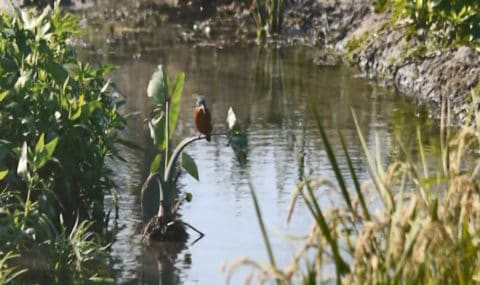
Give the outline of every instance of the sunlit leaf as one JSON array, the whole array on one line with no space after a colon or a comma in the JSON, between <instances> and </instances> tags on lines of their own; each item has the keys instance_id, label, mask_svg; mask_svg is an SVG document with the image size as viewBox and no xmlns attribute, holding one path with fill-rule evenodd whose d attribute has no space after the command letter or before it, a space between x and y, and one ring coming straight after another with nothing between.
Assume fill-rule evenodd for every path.
<instances>
[{"instance_id":1,"label":"sunlit leaf","mask_svg":"<svg viewBox=\"0 0 480 285\"><path fill-rule=\"evenodd\" d=\"M27 161L28 163L27 152L28 148L26 142L24 142L22 147L19 161L17 169L17 173L19 174L23 174L27 172Z\"/></svg>"},{"instance_id":2,"label":"sunlit leaf","mask_svg":"<svg viewBox=\"0 0 480 285\"><path fill-rule=\"evenodd\" d=\"M5 170L0 170L0 180L3 180L6 176L8 173L8 169L3 169Z\"/></svg>"},{"instance_id":3,"label":"sunlit leaf","mask_svg":"<svg viewBox=\"0 0 480 285\"><path fill-rule=\"evenodd\" d=\"M228 129L231 131L236 130L234 129L239 126L238 125L237 119L232 107L230 107L227 113L227 121Z\"/></svg>"},{"instance_id":4,"label":"sunlit leaf","mask_svg":"<svg viewBox=\"0 0 480 285\"><path fill-rule=\"evenodd\" d=\"M15 88L17 89L21 89L24 88L28 81L29 82L31 79L33 70L24 71L22 70L20 74L21 74L19 78L17 80L15 84Z\"/></svg>"},{"instance_id":5,"label":"sunlit leaf","mask_svg":"<svg viewBox=\"0 0 480 285\"><path fill-rule=\"evenodd\" d=\"M43 149L44 145L44 133L42 133L39 138L35 147L35 152L37 153L41 151Z\"/></svg>"},{"instance_id":6,"label":"sunlit leaf","mask_svg":"<svg viewBox=\"0 0 480 285\"><path fill-rule=\"evenodd\" d=\"M169 129L169 137L171 137L172 136L175 129L178 118L179 111L180 105L180 101L183 89L185 74L182 72L177 75L173 86L173 89L170 100Z\"/></svg>"},{"instance_id":7,"label":"sunlit leaf","mask_svg":"<svg viewBox=\"0 0 480 285\"><path fill-rule=\"evenodd\" d=\"M44 146L47 152L47 157L48 161L52 157L58 142L58 137L56 137Z\"/></svg>"},{"instance_id":8,"label":"sunlit leaf","mask_svg":"<svg viewBox=\"0 0 480 285\"><path fill-rule=\"evenodd\" d=\"M162 65L159 65L157 71L153 73L153 74L149 82L147 89L147 96L149 97L153 97L156 103L159 104L163 104L167 95L168 90L168 86L166 76L166 74L164 73Z\"/></svg>"},{"instance_id":9,"label":"sunlit leaf","mask_svg":"<svg viewBox=\"0 0 480 285\"><path fill-rule=\"evenodd\" d=\"M154 173L158 171L160 166L161 160L161 154L157 154L151 164L150 169L150 173Z\"/></svg>"},{"instance_id":10,"label":"sunlit leaf","mask_svg":"<svg viewBox=\"0 0 480 285\"><path fill-rule=\"evenodd\" d=\"M182 167L194 178L198 181L199 180L198 169L196 164L192 157L185 152L183 152L182 155Z\"/></svg>"},{"instance_id":11,"label":"sunlit leaf","mask_svg":"<svg viewBox=\"0 0 480 285\"><path fill-rule=\"evenodd\" d=\"M0 102L1 102L6 98L9 93L8 89L7 91L1 92L0 95Z\"/></svg>"},{"instance_id":12,"label":"sunlit leaf","mask_svg":"<svg viewBox=\"0 0 480 285\"><path fill-rule=\"evenodd\" d=\"M79 118L80 117L82 112L82 108L84 104L84 97L83 93L73 105L72 103L72 109L76 112L68 116L70 120L75 120Z\"/></svg>"}]
</instances>

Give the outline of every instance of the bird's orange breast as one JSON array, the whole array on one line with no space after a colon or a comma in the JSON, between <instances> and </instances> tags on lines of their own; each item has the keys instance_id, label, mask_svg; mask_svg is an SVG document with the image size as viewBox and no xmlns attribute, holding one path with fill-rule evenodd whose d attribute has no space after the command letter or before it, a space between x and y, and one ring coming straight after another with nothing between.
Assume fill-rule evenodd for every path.
<instances>
[{"instance_id":1,"label":"bird's orange breast","mask_svg":"<svg viewBox=\"0 0 480 285\"><path fill-rule=\"evenodd\" d=\"M196 127L199 132L203 134L208 135L212 132L212 129L211 116L209 111L206 107L204 113L202 109L203 108L197 107L194 110L194 122Z\"/></svg>"}]
</instances>

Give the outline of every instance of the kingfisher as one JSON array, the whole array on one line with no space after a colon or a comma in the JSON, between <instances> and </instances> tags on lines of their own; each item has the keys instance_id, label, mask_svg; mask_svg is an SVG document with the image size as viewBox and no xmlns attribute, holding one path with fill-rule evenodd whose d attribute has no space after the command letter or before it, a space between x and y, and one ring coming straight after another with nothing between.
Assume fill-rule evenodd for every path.
<instances>
[{"instance_id":1,"label":"kingfisher","mask_svg":"<svg viewBox=\"0 0 480 285\"><path fill-rule=\"evenodd\" d=\"M207 107L205 98L202 96L198 96L197 98L196 105L194 109L194 121L196 129L202 134L206 135L206 140L209 141L211 140L211 134L213 127L212 129L211 115L209 110Z\"/></svg>"}]
</instances>

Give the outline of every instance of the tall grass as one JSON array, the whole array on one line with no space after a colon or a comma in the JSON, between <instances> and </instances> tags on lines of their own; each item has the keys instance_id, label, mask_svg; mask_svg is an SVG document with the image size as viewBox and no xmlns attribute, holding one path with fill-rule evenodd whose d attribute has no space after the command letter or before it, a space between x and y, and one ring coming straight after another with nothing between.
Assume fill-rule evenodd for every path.
<instances>
[{"instance_id":1,"label":"tall grass","mask_svg":"<svg viewBox=\"0 0 480 285\"><path fill-rule=\"evenodd\" d=\"M253 0L253 4L255 8L255 20L257 28L257 38L269 37L273 35L281 33L283 15L284 5L285 5L284 0Z\"/></svg>"},{"instance_id":2,"label":"tall grass","mask_svg":"<svg viewBox=\"0 0 480 285\"><path fill-rule=\"evenodd\" d=\"M290 211L294 211L297 197L302 196L312 216L313 223L304 245L285 269L270 265L266 267L255 261L243 259L230 266L230 276L240 265L253 265L253 273L262 284L274 280L283 284L319 284L325 281L325 271L333 266L335 274L330 281L347 284L467 284L480 281L480 182L479 178L480 160L466 162L466 158L477 152L480 145L480 114L471 112L468 122L454 136L449 132L447 114L442 114L440 139L442 147L438 159L441 163L435 170L427 163L423 147L421 129L417 130L417 157L412 157L404 147L404 159L392 162L384 168L380 156L369 151L355 115L353 117L367 161L371 181L360 182L352 166L344 173L336 166L339 155L345 156L348 162L350 156L345 146L342 154L333 154L329 137L322 135L323 144L329 153L328 157L345 204L322 209L319 205L315 190L326 183L332 184L324 179L304 179L294 192ZM354 179L353 188L345 192L342 188L347 177ZM323 127L319 118L313 110L319 130L323 134ZM376 209L367 206L367 201L375 201ZM444 110L449 105L446 101Z\"/></svg>"}]
</instances>

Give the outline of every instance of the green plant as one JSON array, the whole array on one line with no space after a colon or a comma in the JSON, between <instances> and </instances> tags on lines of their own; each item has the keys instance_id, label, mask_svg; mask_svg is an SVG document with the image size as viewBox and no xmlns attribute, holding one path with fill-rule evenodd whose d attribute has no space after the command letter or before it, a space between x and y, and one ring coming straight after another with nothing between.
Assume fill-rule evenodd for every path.
<instances>
[{"instance_id":1,"label":"green plant","mask_svg":"<svg viewBox=\"0 0 480 285\"><path fill-rule=\"evenodd\" d=\"M180 164L183 169L195 179L199 179L197 166L193 158L184 151L189 144L207 138L203 136L197 136L183 139L172 152L171 141L177 123L185 75L181 73L177 75L173 81L169 79L161 64L153 74L149 83L147 93L148 97L153 98L155 105L152 118L148 122L151 137L156 148L156 154L150 166L150 172L142 187L142 202L153 181L156 181L159 191L159 203L154 205L158 210L156 216L151 219L144 231L144 238L148 240L153 238L160 240L175 240L180 241L185 240L187 236L183 228L187 226L198 232L202 237L203 234L188 224L177 219L177 212L181 203L192 199L192 194L187 192L179 197L177 186L177 181L179 174L177 163L181 157ZM238 142L243 140L232 140L232 138L242 137L232 109L230 107L228 119L230 132L212 135L225 135L229 137L229 142L235 142L235 146L241 146Z\"/></svg>"},{"instance_id":2,"label":"green plant","mask_svg":"<svg viewBox=\"0 0 480 285\"><path fill-rule=\"evenodd\" d=\"M280 33L282 26L282 19L283 15L284 5L285 4L283 0L252 0L255 2L253 4L255 8L255 18L257 29L257 38L269 37L272 35Z\"/></svg>"},{"instance_id":3,"label":"green plant","mask_svg":"<svg viewBox=\"0 0 480 285\"><path fill-rule=\"evenodd\" d=\"M105 77L112 67L106 66L94 69L78 61L74 48L70 44L71 37L78 32L76 18L59 10L58 3L53 10L48 7L39 14L33 10L21 10L13 5L14 13L0 14L0 191L0 253L10 256L3 261L7 271L16 278L40 277L54 283L72 283L91 278L98 278L111 274L98 269L107 263L108 254L103 237L92 232L102 233L106 231L106 217L104 211L104 195L108 193L115 195L114 184L109 176L110 172L105 163L107 159L120 158L116 144L124 142L118 134L125 124L125 119L118 111L121 101L113 96L114 90ZM41 272L25 261L39 257L48 260L48 265ZM13 273L15 268L25 273L20 275Z\"/></svg>"},{"instance_id":4,"label":"green plant","mask_svg":"<svg viewBox=\"0 0 480 285\"><path fill-rule=\"evenodd\" d=\"M59 212L63 215L66 224L71 227L78 215L83 219L90 219L96 221L95 227L100 230L104 219L103 204L103 196L114 189L114 184L109 177L110 172L105 165L105 160L111 157L120 157L115 144L123 141L118 136L117 131L124 126L125 120L118 111L119 103L111 94L110 82L103 79L112 67L106 66L96 70L77 61L73 48L68 43L68 39L76 30L77 19L67 14L63 17L58 7L54 10L47 8L36 18L34 13L16 9L13 17L4 14L0 19L2 30L0 34L0 92L1 96L0 109L1 132L3 140L0 144L2 155L0 162L0 169L8 170L8 174L3 181L5 186L27 194L27 189L32 188L32 199L41 201L41 207L51 220L58 222ZM50 148L43 151L53 158L48 161L41 157L34 157L26 166L30 174L30 182L19 176L16 166L20 160L19 148L25 145L31 150L38 140L36 148Z\"/></svg>"},{"instance_id":5,"label":"green plant","mask_svg":"<svg viewBox=\"0 0 480 285\"><path fill-rule=\"evenodd\" d=\"M480 3L474 0L378 0L374 2L374 8L376 12L383 12L390 10L393 12L392 21L396 21L399 19L409 19L411 22L410 27L407 31L408 35L417 37L422 40L430 39L444 46L455 45L478 45L480 38Z\"/></svg>"}]
</instances>

